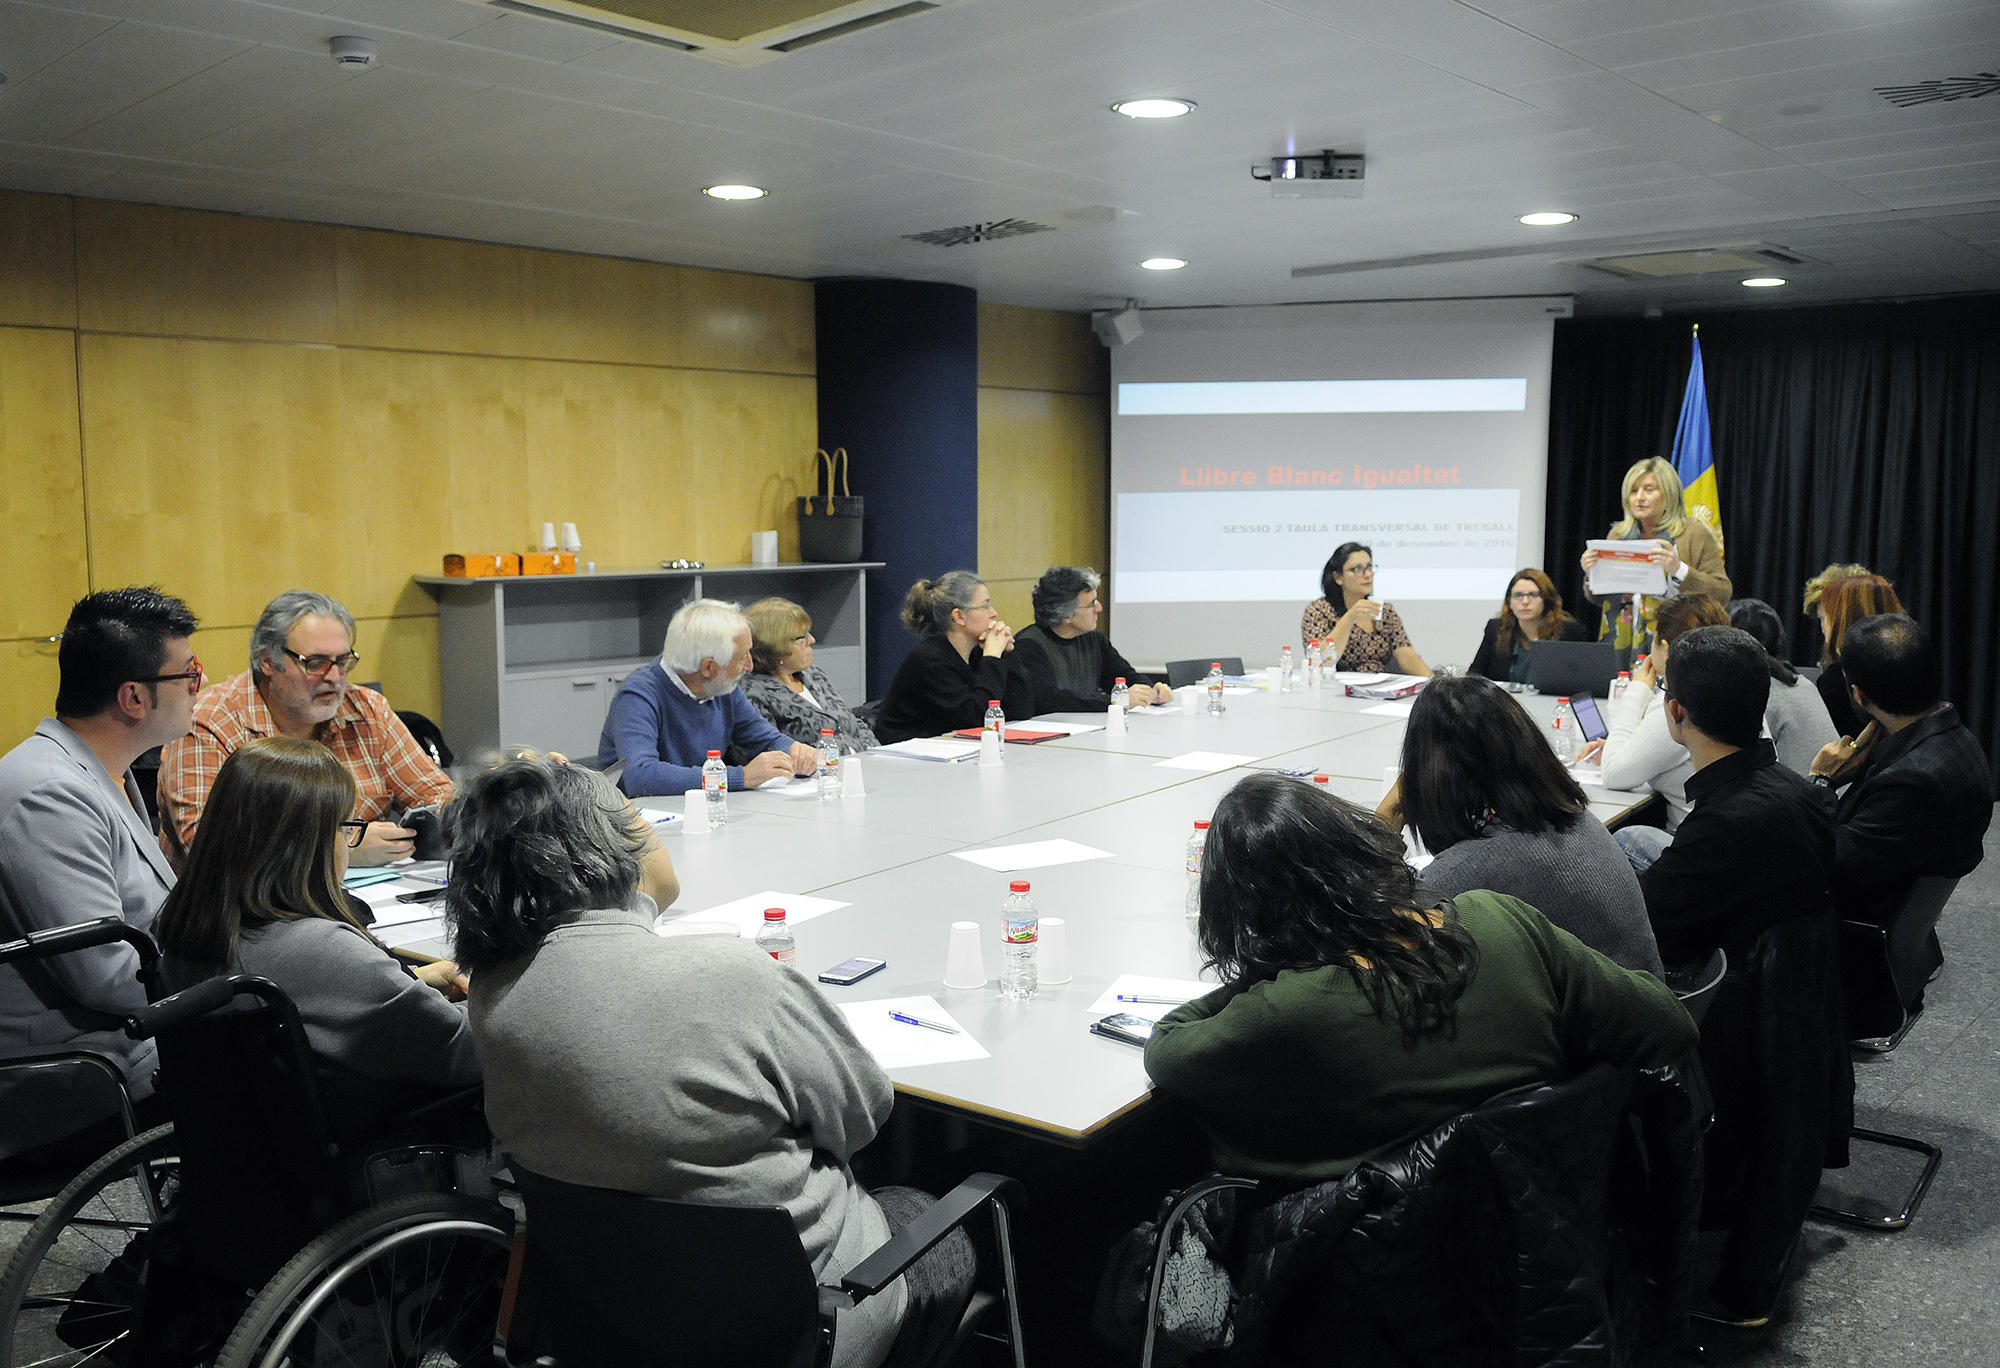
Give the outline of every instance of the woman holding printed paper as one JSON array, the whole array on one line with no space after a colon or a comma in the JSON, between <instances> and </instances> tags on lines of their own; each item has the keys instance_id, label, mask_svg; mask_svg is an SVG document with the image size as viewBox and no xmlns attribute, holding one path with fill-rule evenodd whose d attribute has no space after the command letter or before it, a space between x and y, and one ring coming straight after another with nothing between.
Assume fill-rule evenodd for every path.
<instances>
[{"instance_id":1,"label":"woman holding printed paper","mask_svg":"<svg viewBox=\"0 0 2000 1368\"><path fill-rule=\"evenodd\" d=\"M1614 641L1619 648L1641 653L1650 649L1654 614L1661 599L1684 593L1702 593L1726 603L1733 593L1725 568L1721 543L1714 529L1686 512L1681 481L1670 463L1656 456L1636 461L1625 474L1622 489L1625 517L1610 527L1605 541L1653 541L1649 559L1664 575L1664 594L1592 592L1591 575L1600 558L1597 549L1585 549L1580 561L1586 576L1585 598L1604 609L1599 638Z\"/></svg>"},{"instance_id":2,"label":"woman holding printed paper","mask_svg":"<svg viewBox=\"0 0 2000 1368\"><path fill-rule=\"evenodd\" d=\"M1323 567L1321 583L1324 595L1307 606L1302 619L1301 642L1319 641L1334 654L1336 670L1365 672L1392 671L1419 677L1429 677L1433 671L1415 651L1392 605L1372 599L1375 570L1371 547L1353 541L1339 546Z\"/></svg>"}]
</instances>

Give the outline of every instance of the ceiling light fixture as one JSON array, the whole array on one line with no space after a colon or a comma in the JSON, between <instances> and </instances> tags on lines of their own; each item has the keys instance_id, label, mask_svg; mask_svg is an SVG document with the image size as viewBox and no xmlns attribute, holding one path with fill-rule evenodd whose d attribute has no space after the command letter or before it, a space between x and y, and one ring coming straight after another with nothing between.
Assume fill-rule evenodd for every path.
<instances>
[{"instance_id":1,"label":"ceiling light fixture","mask_svg":"<svg viewBox=\"0 0 2000 1368\"><path fill-rule=\"evenodd\" d=\"M1576 214L1559 211L1540 211L1519 216L1518 222L1530 226L1559 226L1575 222L1579 218Z\"/></svg>"},{"instance_id":2,"label":"ceiling light fixture","mask_svg":"<svg viewBox=\"0 0 2000 1368\"><path fill-rule=\"evenodd\" d=\"M1774 277L1753 277L1744 279L1740 282L1743 286L1751 288L1773 288L1782 286L1787 283L1786 278Z\"/></svg>"},{"instance_id":3,"label":"ceiling light fixture","mask_svg":"<svg viewBox=\"0 0 2000 1368\"><path fill-rule=\"evenodd\" d=\"M746 201L764 198L768 193L765 189L747 184L720 184L702 188L702 193L712 198L727 201Z\"/></svg>"},{"instance_id":4,"label":"ceiling light fixture","mask_svg":"<svg viewBox=\"0 0 2000 1368\"><path fill-rule=\"evenodd\" d=\"M1188 264L1186 260L1172 257L1153 257L1139 263L1142 268L1153 271L1168 271L1182 269Z\"/></svg>"},{"instance_id":5,"label":"ceiling light fixture","mask_svg":"<svg viewBox=\"0 0 2000 1368\"><path fill-rule=\"evenodd\" d=\"M1144 98L1118 102L1109 107L1114 111L1132 119L1166 119L1180 117L1192 112L1197 106L1194 102L1176 98Z\"/></svg>"}]
</instances>

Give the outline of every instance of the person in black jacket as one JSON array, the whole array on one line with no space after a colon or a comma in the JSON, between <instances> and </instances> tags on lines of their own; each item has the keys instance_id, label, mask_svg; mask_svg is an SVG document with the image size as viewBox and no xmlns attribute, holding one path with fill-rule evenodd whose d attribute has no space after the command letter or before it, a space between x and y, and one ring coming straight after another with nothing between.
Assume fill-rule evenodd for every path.
<instances>
[{"instance_id":1,"label":"person in black jacket","mask_svg":"<svg viewBox=\"0 0 2000 1368\"><path fill-rule=\"evenodd\" d=\"M923 638L901 663L880 708L874 730L882 745L982 725L990 699L1000 699L1008 718L1032 716L1032 699L1026 676L1009 657L1015 649L1013 633L993 609L989 588L971 571L953 570L936 580L919 580L909 591L901 616L906 629Z\"/></svg>"},{"instance_id":2,"label":"person in black jacket","mask_svg":"<svg viewBox=\"0 0 2000 1368\"><path fill-rule=\"evenodd\" d=\"M1529 681L1529 643L1538 640L1581 641L1587 636L1582 624L1564 613L1562 599L1551 579L1541 569L1524 568L1513 578L1500 610L1488 623L1469 672L1503 683L1525 684Z\"/></svg>"},{"instance_id":3,"label":"person in black jacket","mask_svg":"<svg viewBox=\"0 0 2000 1368\"><path fill-rule=\"evenodd\" d=\"M1095 712L1108 706L1112 687L1120 677L1128 682L1131 708L1170 702L1174 694L1165 684L1151 685L1139 682L1135 669L1097 628L1102 606L1097 594L1100 578L1094 568L1056 565L1044 573L1031 592L1036 622L1018 635L1017 668L1025 671L1032 693L1032 715L1059 712Z\"/></svg>"},{"instance_id":4,"label":"person in black jacket","mask_svg":"<svg viewBox=\"0 0 2000 1368\"><path fill-rule=\"evenodd\" d=\"M1668 667L1665 707L1670 733L1692 755L1697 769L1685 786L1693 807L1672 841L1640 880L1662 956L1669 964L1698 962L1724 948L1730 970L1703 1025L1700 1053L1715 1098L1715 1123L1704 1146L1708 1213L1729 1228L1705 1317L1751 1327L1766 1322L1824 1166L1845 1166L1853 1086L1838 985L1832 903L1834 844L1830 814L1805 778L1778 764L1774 744L1759 737L1771 681L1763 646L1739 628L1696 628L1675 641Z\"/></svg>"},{"instance_id":5,"label":"person in black jacket","mask_svg":"<svg viewBox=\"0 0 2000 1368\"><path fill-rule=\"evenodd\" d=\"M1926 629L1905 614L1884 614L1863 619L1847 629L1840 651L1852 704L1869 722L1857 739L1845 736L1823 748L1811 767L1812 780L1825 790L1822 800L1835 821L1835 898L1841 917L1888 925L1916 878L1926 875L1961 877L1979 866L1994 799L1988 760L1952 705L1941 700L1942 672L1938 650Z\"/></svg>"}]
</instances>

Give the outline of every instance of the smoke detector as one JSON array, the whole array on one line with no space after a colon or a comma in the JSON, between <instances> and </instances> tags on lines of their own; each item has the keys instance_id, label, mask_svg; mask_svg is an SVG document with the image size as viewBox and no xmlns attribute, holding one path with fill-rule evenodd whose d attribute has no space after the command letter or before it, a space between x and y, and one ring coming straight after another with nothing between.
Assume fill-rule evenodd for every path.
<instances>
[{"instance_id":1,"label":"smoke detector","mask_svg":"<svg viewBox=\"0 0 2000 1368\"><path fill-rule=\"evenodd\" d=\"M378 45L374 39L352 35L330 37L328 44L332 58L336 65L352 67L367 67L374 64L378 57Z\"/></svg>"}]
</instances>

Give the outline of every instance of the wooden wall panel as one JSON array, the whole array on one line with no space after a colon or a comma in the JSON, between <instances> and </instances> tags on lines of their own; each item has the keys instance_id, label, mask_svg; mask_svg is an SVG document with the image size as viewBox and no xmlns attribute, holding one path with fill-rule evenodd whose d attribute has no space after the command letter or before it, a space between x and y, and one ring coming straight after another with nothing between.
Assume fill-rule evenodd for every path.
<instances>
[{"instance_id":1,"label":"wooden wall panel","mask_svg":"<svg viewBox=\"0 0 2000 1368\"><path fill-rule=\"evenodd\" d=\"M56 645L16 640L0 642L0 752L11 748L32 733L43 717L52 715L59 679Z\"/></svg>"},{"instance_id":2,"label":"wooden wall panel","mask_svg":"<svg viewBox=\"0 0 2000 1368\"><path fill-rule=\"evenodd\" d=\"M979 307L980 349L979 386L1099 395L1108 394L1108 353L1093 333L1088 315L983 303Z\"/></svg>"},{"instance_id":3,"label":"wooden wall panel","mask_svg":"<svg viewBox=\"0 0 2000 1368\"><path fill-rule=\"evenodd\" d=\"M0 600L0 639L53 634L60 630L72 603L89 591L82 464L78 448L75 334L66 330L0 328L0 525L6 528L15 553Z\"/></svg>"},{"instance_id":4,"label":"wooden wall panel","mask_svg":"<svg viewBox=\"0 0 2000 1368\"><path fill-rule=\"evenodd\" d=\"M73 249L73 203L69 197L0 190L0 324L74 328L77 314Z\"/></svg>"},{"instance_id":5,"label":"wooden wall panel","mask_svg":"<svg viewBox=\"0 0 2000 1368\"><path fill-rule=\"evenodd\" d=\"M983 389L980 394L980 540L982 573L992 580L1033 579L1054 563L1086 564L1104 570L1108 532L1105 513L1107 458L1101 398L1036 391Z\"/></svg>"}]
</instances>

